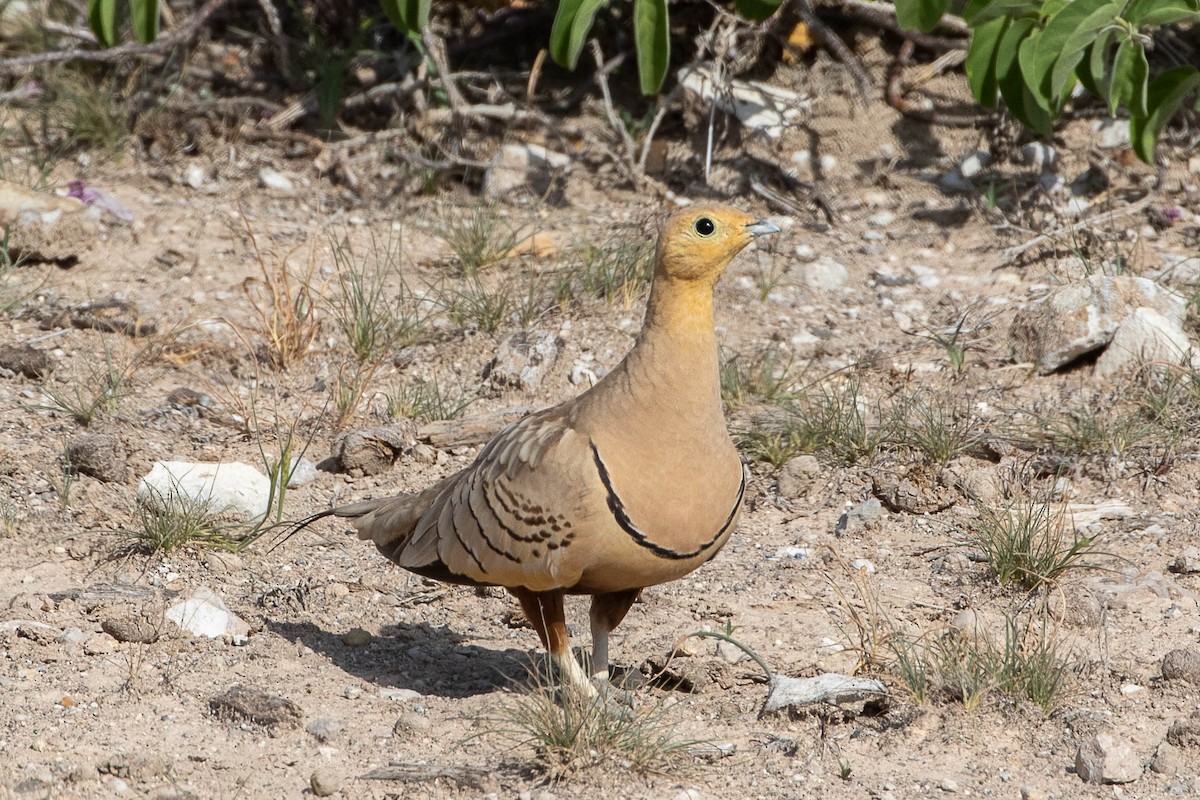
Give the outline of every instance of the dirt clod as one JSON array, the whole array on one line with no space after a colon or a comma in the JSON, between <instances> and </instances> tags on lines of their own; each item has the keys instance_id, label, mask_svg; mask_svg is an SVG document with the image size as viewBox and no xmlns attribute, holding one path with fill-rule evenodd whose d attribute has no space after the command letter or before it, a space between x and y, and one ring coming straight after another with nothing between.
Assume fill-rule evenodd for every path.
<instances>
[{"instance_id":1,"label":"dirt clod","mask_svg":"<svg viewBox=\"0 0 1200 800\"><path fill-rule=\"evenodd\" d=\"M41 379L47 376L51 371L53 362L45 352L35 349L27 344L15 344L11 345L0 346L0 368L33 379Z\"/></svg>"},{"instance_id":2,"label":"dirt clod","mask_svg":"<svg viewBox=\"0 0 1200 800\"><path fill-rule=\"evenodd\" d=\"M210 710L219 717L233 721L242 721L268 728L298 725L303 715L298 705L289 699L277 696L256 687L236 684L225 691L209 700Z\"/></svg>"},{"instance_id":3,"label":"dirt clod","mask_svg":"<svg viewBox=\"0 0 1200 800\"><path fill-rule=\"evenodd\" d=\"M120 483L125 481L129 474L126 449L117 435L99 433L81 435L70 441L67 448L67 459L70 467L82 474L89 476L106 483Z\"/></svg>"},{"instance_id":4,"label":"dirt clod","mask_svg":"<svg viewBox=\"0 0 1200 800\"><path fill-rule=\"evenodd\" d=\"M375 475L389 470L402 453L413 445L412 426L393 425L351 431L336 439L331 454L341 470L355 476Z\"/></svg>"},{"instance_id":5,"label":"dirt clod","mask_svg":"<svg viewBox=\"0 0 1200 800\"><path fill-rule=\"evenodd\" d=\"M1181 680L1196 685L1200 685L1200 651L1188 649L1176 649L1167 653L1163 660L1162 671L1163 677L1168 680Z\"/></svg>"}]
</instances>

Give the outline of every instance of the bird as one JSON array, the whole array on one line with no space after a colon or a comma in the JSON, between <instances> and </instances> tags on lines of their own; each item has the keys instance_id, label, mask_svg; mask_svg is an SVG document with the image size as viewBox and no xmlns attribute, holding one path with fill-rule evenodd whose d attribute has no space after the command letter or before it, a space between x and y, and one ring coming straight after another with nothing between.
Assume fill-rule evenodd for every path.
<instances>
[{"instance_id":1,"label":"bird","mask_svg":"<svg viewBox=\"0 0 1200 800\"><path fill-rule=\"evenodd\" d=\"M345 518L388 559L412 573L455 584L505 587L517 600L565 686L595 697L609 680L609 637L645 588L681 578L716 556L736 527L746 493L747 471L727 429L720 391L718 351L713 315L714 287L736 255L759 236L780 232L778 227L732 207L689 207L670 216L660 229L643 328L623 360L588 390L562 403L528 415L502 429L465 468L422 491L369 500L329 509L296 523L288 536L323 517ZM592 595L589 617L592 643L591 674L573 658L564 608L564 595Z\"/></svg>"}]
</instances>

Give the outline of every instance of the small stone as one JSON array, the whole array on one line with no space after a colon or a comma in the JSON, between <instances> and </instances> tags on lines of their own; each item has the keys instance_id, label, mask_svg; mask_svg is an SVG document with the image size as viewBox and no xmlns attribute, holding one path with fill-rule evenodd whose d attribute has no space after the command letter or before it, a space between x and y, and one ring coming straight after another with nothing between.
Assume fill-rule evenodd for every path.
<instances>
[{"instance_id":1,"label":"small stone","mask_svg":"<svg viewBox=\"0 0 1200 800\"><path fill-rule=\"evenodd\" d=\"M393 734L399 736L404 736L416 734L423 734L432 729L432 723L427 716L413 711L407 711L400 715L393 727Z\"/></svg>"},{"instance_id":2,"label":"small stone","mask_svg":"<svg viewBox=\"0 0 1200 800\"><path fill-rule=\"evenodd\" d=\"M788 498L799 498L807 495L815 483L822 476L822 466L815 456L809 455L802 455L791 459L784 464L777 479L778 490L781 497Z\"/></svg>"},{"instance_id":3,"label":"small stone","mask_svg":"<svg viewBox=\"0 0 1200 800\"><path fill-rule=\"evenodd\" d=\"M344 783L344 778L323 767L314 770L310 777L310 787L314 795L318 797L327 797L339 792Z\"/></svg>"},{"instance_id":4,"label":"small stone","mask_svg":"<svg viewBox=\"0 0 1200 800\"><path fill-rule=\"evenodd\" d=\"M69 442L66 449L66 459L68 468L101 481L118 483L126 481L128 470L126 448L115 434L82 434Z\"/></svg>"},{"instance_id":5,"label":"small stone","mask_svg":"<svg viewBox=\"0 0 1200 800\"><path fill-rule=\"evenodd\" d=\"M959 169L959 173L965 178L970 179L977 175L990 163L991 155L985 151L977 150L967 156L960 162Z\"/></svg>"},{"instance_id":6,"label":"small stone","mask_svg":"<svg viewBox=\"0 0 1200 800\"><path fill-rule=\"evenodd\" d=\"M379 689L378 695L383 699L399 702L410 702L421 699L422 695L413 689L392 687L384 687Z\"/></svg>"},{"instance_id":7,"label":"small stone","mask_svg":"<svg viewBox=\"0 0 1200 800\"><path fill-rule=\"evenodd\" d=\"M729 642L721 640L717 642L716 651L717 657L730 664L736 664L747 658L743 650Z\"/></svg>"},{"instance_id":8,"label":"small stone","mask_svg":"<svg viewBox=\"0 0 1200 800\"><path fill-rule=\"evenodd\" d=\"M315 738L320 742L327 742L343 730L343 725L339 722L335 720L326 718L319 718L311 721L305 728L306 732Z\"/></svg>"},{"instance_id":9,"label":"small stone","mask_svg":"<svg viewBox=\"0 0 1200 800\"><path fill-rule=\"evenodd\" d=\"M876 567L870 560L862 558L852 559L849 566L854 570L868 575L876 573Z\"/></svg>"},{"instance_id":10,"label":"small stone","mask_svg":"<svg viewBox=\"0 0 1200 800\"><path fill-rule=\"evenodd\" d=\"M800 244L795 247L794 252L798 260L805 263L809 263L813 261L818 257L816 251L811 245L805 244Z\"/></svg>"},{"instance_id":11,"label":"small stone","mask_svg":"<svg viewBox=\"0 0 1200 800\"><path fill-rule=\"evenodd\" d=\"M364 629L356 626L345 633L340 637L344 645L351 647L364 647L372 641L372 634Z\"/></svg>"},{"instance_id":12,"label":"small stone","mask_svg":"<svg viewBox=\"0 0 1200 800\"><path fill-rule=\"evenodd\" d=\"M1200 573L1200 548L1192 547L1188 547L1178 554L1170 566L1170 571L1181 574L1193 574Z\"/></svg>"},{"instance_id":13,"label":"small stone","mask_svg":"<svg viewBox=\"0 0 1200 800\"><path fill-rule=\"evenodd\" d=\"M318 476L318 471L314 462L306 458L296 456L291 459L289 475L287 482L287 488L294 488L302 486L312 482L316 480Z\"/></svg>"},{"instance_id":14,"label":"small stone","mask_svg":"<svg viewBox=\"0 0 1200 800\"><path fill-rule=\"evenodd\" d=\"M250 632L248 624L227 608L222 599L205 586L199 586L188 598L170 607L165 613L165 618L176 624L182 629L196 636L205 636L211 638L219 638L225 636L246 635Z\"/></svg>"},{"instance_id":15,"label":"small stone","mask_svg":"<svg viewBox=\"0 0 1200 800\"><path fill-rule=\"evenodd\" d=\"M80 644L86 641L94 635L83 631L76 627L68 627L57 637L56 641L60 643L76 644Z\"/></svg>"},{"instance_id":16,"label":"small stone","mask_svg":"<svg viewBox=\"0 0 1200 800\"><path fill-rule=\"evenodd\" d=\"M564 170L570 163L570 157L550 150L536 144L511 143L503 146L492 163L484 173L482 190L485 197L496 198L515 190L527 187L540 195L549 189L555 173Z\"/></svg>"},{"instance_id":17,"label":"small stone","mask_svg":"<svg viewBox=\"0 0 1200 800\"><path fill-rule=\"evenodd\" d=\"M1142 774L1143 770L1141 761L1130 743L1107 732L1099 732L1088 741L1080 745L1077 754L1075 767L1077 775L1085 782L1099 784L1118 784L1136 781Z\"/></svg>"},{"instance_id":18,"label":"small stone","mask_svg":"<svg viewBox=\"0 0 1200 800\"><path fill-rule=\"evenodd\" d=\"M194 190L201 190L205 183L207 177L205 169L199 165L193 164L188 167L184 173L184 183Z\"/></svg>"},{"instance_id":19,"label":"small stone","mask_svg":"<svg viewBox=\"0 0 1200 800\"><path fill-rule=\"evenodd\" d=\"M689 636L678 643L675 647L672 654L675 657L685 657L694 658L703 656L706 652L706 647L705 643L701 637L693 636Z\"/></svg>"},{"instance_id":20,"label":"small stone","mask_svg":"<svg viewBox=\"0 0 1200 800\"><path fill-rule=\"evenodd\" d=\"M875 227L886 227L890 225L895 221L896 217L895 213L890 211L882 211L868 217L867 223Z\"/></svg>"},{"instance_id":21,"label":"small stone","mask_svg":"<svg viewBox=\"0 0 1200 800\"><path fill-rule=\"evenodd\" d=\"M33 379L39 380L45 377L50 373L53 363L46 352L37 350L26 344L0 345L0 368Z\"/></svg>"},{"instance_id":22,"label":"small stone","mask_svg":"<svg viewBox=\"0 0 1200 800\"><path fill-rule=\"evenodd\" d=\"M1178 748L1167 741L1163 741L1159 745L1151 762L1150 769L1155 773L1168 776L1176 775L1180 772L1183 765L1181 756Z\"/></svg>"},{"instance_id":23,"label":"small stone","mask_svg":"<svg viewBox=\"0 0 1200 800\"><path fill-rule=\"evenodd\" d=\"M513 388L528 392L537 390L556 362L563 343L555 334L543 331L516 334L505 340L501 345L495 359L486 367L484 377L500 389Z\"/></svg>"},{"instance_id":24,"label":"small stone","mask_svg":"<svg viewBox=\"0 0 1200 800\"><path fill-rule=\"evenodd\" d=\"M813 554L813 548L800 546L786 546L778 548L774 554L773 558L777 560L805 560L811 558Z\"/></svg>"},{"instance_id":25,"label":"small stone","mask_svg":"<svg viewBox=\"0 0 1200 800\"><path fill-rule=\"evenodd\" d=\"M1169 652L1163 657L1162 672L1163 678L1169 680L1181 680L1200 687L1200 652L1189 649L1177 649Z\"/></svg>"},{"instance_id":26,"label":"small stone","mask_svg":"<svg viewBox=\"0 0 1200 800\"><path fill-rule=\"evenodd\" d=\"M822 292L829 292L837 290L846 284L849 278L849 273L845 266L827 256L822 256L810 264L806 265L803 271L803 279L806 286L815 291Z\"/></svg>"},{"instance_id":27,"label":"small stone","mask_svg":"<svg viewBox=\"0 0 1200 800\"><path fill-rule=\"evenodd\" d=\"M1047 800L1048 796L1046 792L1038 787L1028 786L1023 786L1020 791L1021 800Z\"/></svg>"},{"instance_id":28,"label":"small stone","mask_svg":"<svg viewBox=\"0 0 1200 800\"><path fill-rule=\"evenodd\" d=\"M269 728L282 725L287 726L298 725L303 716L300 708L292 701L252 686L236 684L225 691L209 700L210 710L219 717L247 722Z\"/></svg>"},{"instance_id":29,"label":"small stone","mask_svg":"<svg viewBox=\"0 0 1200 800\"><path fill-rule=\"evenodd\" d=\"M290 178L275 170L270 168L264 168L260 170L258 177L260 185L264 188L285 194L290 194L294 192L294 185Z\"/></svg>"},{"instance_id":30,"label":"small stone","mask_svg":"<svg viewBox=\"0 0 1200 800\"><path fill-rule=\"evenodd\" d=\"M883 513L882 504L879 499L872 497L843 514L838 521L836 528L837 535L851 535L861 533L875 526L882 518Z\"/></svg>"},{"instance_id":31,"label":"small stone","mask_svg":"<svg viewBox=\"0 0 1200 800\"><path fill-rule=\"evenodd\" d=\"M702 800L703 796L699 790L691 787L681 789L675 796L673 800Z\"/></svg>"},{"instance_id":32,"label":"small stone","mask_svg":"<svg viewBox=\"0 0 1200 800\"><path fill-rule=\"evenodd\" d=\"M183 502L205 506L211 516L251 521L263 518L267 512L271 489L270 479L250 465L241 462L199 463L180 461L160 461L139 481L137 492L139 501L160 508Z\"/></svg>"},{"instance_id":33,"label":"small stone","mask_svg":"<svg viewBox=\"0 0 1200 800\"><path fill-rule=\"evenodd\" d=\"M1123 372L1132 372L1147 364L1159 363L1168 364L1189 363L1194 352L1187 333L1179 322L1151 308L1140 307L1134 309L1118 326L1109 344L1097 359L1093 376L1098 379L1109 378Z\"/></svg>"},{"instance_id":34,"label":"small stone","mask_svg":"<svg viewBox=\"0 0 1200 800\"><path fill-rule=\"evenodd\" d=\"M1130 147L1131 137L1129 127L1129 121L1125 119L1102 119L1093 124L1093 130L1097 133L1097 145L1103 149L1114 149Z\"/></svg>"},{"instance_id":35,"label":"small stone","mask_svg":"<svg viewBox=\"0 0 1200 800\"><path fill-rule=\"evenodd\" d=\"M1031 142L1024 145L1019 149L1024 163L1040 171L1044 169L1053 169L1057 163L1057 152L1053 146L1040 142Z\"/></svg>"},{"instance_id":36,"label":"small stone","mask_svg":"<svg viewBox=\"0 0 1200 800\"><path fill-rule=\"evenodd\" d=\"M1194 716L1187 718L1182 718L1173 723L1168 730L1166 740L1169 744L1182 749L1195 749L1200 748L1200 716Z\"/></svg>"},{"instance_id":37,"label":"small stone","mask_svg":"<svg viewBox=\"0 0 1200 800\"><path fill-rule=\"evenodd\" d=\"M939 788L943 791L949 793L955 793L959 791L959 786L956 781L951 778L945 778L939 783Z\"/></svg>"},{"instance_id":38,"label":"small stone","mask_svg":"<svg viewBox=\"0 0 1200 800\"><path fill-rule=\"evenodd\" d=\"M378 474L390 469L402 453L413 446L415 429L412 422L350 431L335 439L331 454L341 470L356 476L366 476Z\"/></svg>"},{"instance_id":39,"label":"small stone","mask_svg":"<svg viewBox=\"0 0 1200 800\"><path fill-rule=\"evenodd\" d=\"M115 649L117 644L117 640L107 633L101 633L91 636L84 644L84 653L90 656L111 654Z\"/></svg>"}]
</instances>

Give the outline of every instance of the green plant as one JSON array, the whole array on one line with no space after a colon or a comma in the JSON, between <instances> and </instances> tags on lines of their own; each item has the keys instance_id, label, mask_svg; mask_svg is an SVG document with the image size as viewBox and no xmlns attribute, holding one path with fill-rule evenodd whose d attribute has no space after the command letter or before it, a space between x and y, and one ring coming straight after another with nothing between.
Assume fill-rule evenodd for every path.
<instances>
[{"instance_id":1,"label":"green plant","mask_svg":"<svg viewBox=\"0 0 1200 800\"><path fill-rule=\"evenodd\" d=\"M117 360L106 337L101 336L102 357L99 363L89 360L85 373L61 388L52 380L44 384L42 390L48 402L30 407L65 414L87 428L103 413L115 413L128 389L128 382L137 365L137 359Z\"/></svg>"},{"instance_id":2,"label":"green plant","mask_svg":"<svg viewBox=\"0 0 1200 800\"><path fill-rule=\"evenodd\" d=\"M937 465L944 465L955 458L981 446L986 439L986 432L981 419L970 400L939 393L918 392L897 400L893 406L893 430L896 443L919 451L929 461Z\"/></svg>"},{"instance_id":3,"label":"green plant","mask_svg":"<svg viewBox=\"0 0 1200 800\"><path fill-rule=\"evenodd\" d=\"M331 398L334 409L334 427L339 429L345 426L358 410L379 368L372 364L354 364L340 368L331 386Z\"/></svg>"},{"instance_id":4,"label":"green plant","mask_svg":"<svg viewBox=\"0 0 1200 800\"><path fill-rule=\"evenodd\" d=\"M571 277L578 281L579 288L588 295L611 302L620 301L628 308L649 283L653 273L653 244L646 240L617 241L603 247L585 246L580 253L578 268L570 273Z\"/></svg>"},{"instance_id":5,"label":"green plant","mask_svg":"<svg viewBox=\"0 0 1200 800\"><path fill-rule=\"evenodd\" d=\"M506 258L518 242L519 232L502 219L494 207L478 203L465 213L461 208L444 208L439 215L442 228L441 236L455 255L467 278L474 278L479 271L493 265Z\"/></svg>"},{"instance_id":6,"label":"green plant","mask_svg":"<svg viewBox=\"0 0 1200 800\"><path fill-rule=\"evenodd\" d=\"M1087 398L1073 410L1037 420L1038 435L1053 452L1077 457L1088 456L1108 457L1121 455L1153 433L1151 426L1145 418L1118 404L1119 397L1110 396L1104 399L1097 397Z\"/></svg>"},{"instance_id":7,"label":"green plant","mask_svg":"<svg viewBox=\"0 0 1200 800\"><path fill-rule=\"evenodd\" d=\"M1048 503L1031 498L1016 498L1003 507L996 509L980 503L974 504L977 516L968 523L964 543L978 551L1001 584L1015 584L1030 590L1055 582L1067 572L1078 569L1098 569L1093 557L1100 555L1095 537L1079 535L1067 521L1065 506L1054 510Z\"/></svg>"},{"instance_id":8,"label":"green plant","mask_svg":"<svg viewBox=\"0 0 1200 800\"><path fill-rule=\"evenodd\" d=\"M376 266L370 269L357 258L348 243L333 241L331 247L337 274L338 291L330 302L333 314L359 364L378 363L396 350L420 342L425 336L424 324L428 317L419 300L408 286L400 269L400 241L396 237L382 243L372 233L371 256Z\"/></svg>"},{"instance_id":9,"label":"green plant","mask_svg":"<svg viewBox=\"0 0 1200 800\"><path fill-rule=\"evenodd\" d=\"M134 528L116 530L117 534L128 537L137 548L152 553L161 552L167 555L186 546L203 546L232 551L240 550L248 539L237 532L246 530L245 526L218 523L214 518L210 499L204 496L194 497L180 491L171 490L163 494L156 492L151 498L136 504L134 512Z\"/></svg>"},{"instance_id":10,"label":"green plant","mask_svg":"<svg viewBox=\"0 0 1200 800\"><path fill-rule=\"evenodd\" d=\"M108 48L114 46L117 41L117 29L126 19L130 22L136 39L143 43L153 42L158 36L160 13L158 0L131 0L118 4L117 0L88 0L87 5L89 24L98 41Z\"/></svg>"},{"instance_id":11,"label":"green plant","mask_svg":"<svg viewBox=\"0 0 1200 800\"><path fill-rule=\"evenodd\" d=\"M1045 138L1051 135L1053 122L1060 117L1078 82L1106 103L1112 116L1122 107L1129 113L1133 149L1141 160L1152 164L1159 134L1200 84L1200 69L1186 63L1152 74L1147 52L1153 45L1153 32L1167 26L1200 22L1200 0L969 0L962 14L972 32L965 67L973 97L985 107L995 107L1000 98L1019 121ZM896 0L899 24L931 32L950 6L950 0Z\"/></svg>"},{"instance_id":12,"label":"green plant","mask_svg":"<svg viewBox=\"0 0 1200 800\"><path fill-rule=\"evenodd\" d=\"M676 739L673 734L674 727L666 718L666 705L662 704L643 710L612 708L605 696L590 697L579 691L556 691L560 683L548 658L544 670L531 671L531 686L518 688L503 701L492 715L483 719L487 733L499 734L517 746L532 746L553 772L559 774L614 761L639 772L668 771L678 766L686 751L695 742Z\"/></svg>"},{"instance_id":13,"label":"green plant","mask_svg":"<svg viewBox=\"0 0 1200 800\"><path fill-rule=\"evenodd\" d=\"M439 303L453 323L460 326L472 326L485 333L494 333L506 323L514 322L522 327L527 327L548 310L549 304L540 280L537 275L513 276L496 281L486 282L478 276L469 278L461 288L443 286L439 291Z\"/></svg>"},{"instance_id":14,"label":"green plant","mask_svg":"<svg viewBox=\"0 0 1200 800\"><path fill-rule=\"evenodd\" d=\"M733 408L745 405L755 400L768 403L776 403L794 398L793 388L795 381L793 376L794 356L788 354L786 358L779 347L769 346L750 357L735 353L722 360L719 367L719 376L722 399L727 406Z\"/></svg>"},{"instance_id":15,"label":"green plant","mask_svg":"<svg viewBox=\"0 0 1200 800\"><path fill-rule=\"evenodd\" d=\"M394 419L406 418L429 422L457 418L475 399L461 386L453 390L444 389L435 378L399 387L395 392L387 396L389 416Z\"/></svg>"}]
</instances>

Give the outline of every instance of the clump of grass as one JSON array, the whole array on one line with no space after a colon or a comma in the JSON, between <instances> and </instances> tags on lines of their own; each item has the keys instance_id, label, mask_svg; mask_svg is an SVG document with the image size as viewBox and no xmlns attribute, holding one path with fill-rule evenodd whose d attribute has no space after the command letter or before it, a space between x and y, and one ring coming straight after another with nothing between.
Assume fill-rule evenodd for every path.
<instances>
[{"instance_id":1,"label":"clump of grass","mask_svg":"<svg viewBox=\"0 0 1200 800\"><path fill-rule=\"evenodd\" d=\"M976 502L977 517L969 523L965 538L966 544L979 551L998 581L1003 584L1014 584L1030 591L1054 582L1071 570L1099 568L1092 559L1100 554L1095 537L1079 535L1066 521L1065 507L1053 508L1047 503L1033 498L1014 498L1004 507L996 509Z\"/></svg>"},{"instance_id":2,"label":"clump of grass","mask_svg":"<svg viewBox=\"0 0 1200 800\"><path fill-rule=\"evenodd\" d=\"M1147 365L1140 373L1140 393L1138 397L1138 405L1144 417L1152 424L1164 429L1173 437L1195 436L1200 429L1200 370L1190 366L1160 365Z\"/></svg>"},{"instance_id":3,"label":"clump of grass","mask_svg":"<svg viewBox=\"0 0 1200 800\"><path fill-rule=\"evenodd\" d=\"M460 208L443 209L440 219L442 229L441 236L450 248L467 276L474 277L478 272L503 260L518 242L519 232L502 219L494 207L476 203L468 213Z\"/></svg>"},{"instance_id":4,"label":"clump of grass","mask_svg":"<svg viewBox=\"0 0 1200 800\"><path fill-rule=\"evenodd\" d=\"M746 405L752 402L777 403L794 398L794 356L784 355L779 347L768 346L752 356L733 354L721 360L719 371L721 394L726 406L733 408Z\"/></svg>"},{"instance_id":5,"label":"clump of grass","mask_svg":"<svg viewBox=\"0 0 1200 800\"><path fill-rule=\"evenodd\" d=\"M615 763L637 772L669 772L679 767L693 742L675 738L672 724L665 717L665 708L661 705L644 710L613 709L603 697L588 697L577 691L556 691L560 683L549 665L544 671L533 674L532 686L519 688L506 698L492 716L484 720L488 727L487 732L501 735L515 746L531 746L552 772L561 775L607 763Z\"/></svg>"},{"instance_id":6,"label":"clump of grass","mask_svg":"<svg viewBox=\"0 0 1200 800\"><path fill-rule=\"evenodd\" d=\"M736 440L739 447L751 460L767 463L777 470L796 456L818 452L822 441L819 432L813 429L802 416L788 415L781 418L758 421L749 428L737 434Z\"/></svg>"},{"instance_id":7,"label":"clump of grass","mask_svg":"<svg viewBox=\"0 0 1200 800\"><path fill-rule=\"evenodd\" d=\"M134 515L134 526L129 529L120 529L117 533L131 540L134 547L145 552L169 554L184 547L210 547L231 551L240 550L252 537L238 534L239 529L245 532L245 527L220 523L215 518L210 497L193 497L179 491L169 491L164 494L156 492L153 497L136 505Z\"/></svg>"},{"instance_id":8,"label":"clump of grass","mask_svg":"<svg viewBox=\"0 0 1200 800\"><path fill-rule=\"evenodd\" d=\"M628 308L640 296L654 274L654 244L648 240L632 241L620 240L598 247L591 245L582 248L578 256L578 266L564 272L555 293L559 302L564 304L580 294L609 302L619 302Z\"/></svg>"},{"instance_id":9,"label":"clump of grass","mask_svg":"<svg viewBox=\"0 0 1200 800\"><path fill-rule=\"evenodd\" d=\"M514 323L523 328L528 328L549 309L541 281L536 275L522 277L514 276L493 283L485 282L477 276L468 278L462 288L444 287L439 291L439 302L452 322L462 327L473 327L485 333L494 333L506 324Z\"/></svg>"},{"instance_id":10,"label":"clump of grass","mask_svg":"<svg viewBox=\"0 0 1200 800\"><path fill-rule=\"evenodd\" d=\"M387 396L387 413L393 419L403 418L414 419L426 422L458 418L475 399L462 385L456 388L444 388L435 378L399 387L396 391Z\"/></svg>"},{"instance_id":11,"label":"clump of grass","mask_svg":"<svg viewBox=\"0 0 1200 800\"><path fill-rule=\"evenodd\" d=\"M426 336L424 325L428 316L405 280L400 265L401 239L397 236L381 242L372 233L370 255L376 266L370 268L358 258L347 242L332 241L331 247L337 274L338 291L330 301L333 314L359 364L378 363L392 351L415 344Z\"/></svg>"},{"instance_id":12,"label":"clump of grass","mask_svg":"<svg viewBox=\"0 0 1200 800\"><path fill-rule=\"evenodd\" d=\"M920 392L897 400L893 406L893 429L896 443L918 451L929 461L937 465L944 465L955 458L980 447L986 439L983 421L970 401L947 396Z\"/></svg>"},{"instance_id":13,"label":"clump of grass","mask_svg":"<svg viewBox=\"0 0 1200 800\"><path fill-rule=\"evenodd\" d=\"M379 368L374 364L357 363L340 369L334 379L330 388L334 414L334 427L340 429L350 421L361 405Z\"/></svg>"},{"instance_id":14,"label":"clump of grass","mask_svg":"<svg viewBox=\"0 0 1200 800\"><path fill-rule=\"evenodd\" d=\"M1037 420L1037 435L1053 452L1074 457L1107 457L1120 456L1153 434L1152 426L1140 415L1132 413L1120 397L1111 396L1106 398L1097 396L1086 398L1074 410Z\"/></svg>"},{"instance_id":15,"label":"clump of grass","mask_svg":"<svg viewBox=\"0 0 1200 800\"><path fill-rule=\"evenodd\" d=\"M299 275L293 273L286 256L270 262L261 250L250 222L243 214L242 218L261 277L249 277L243 281L242 288L255 313L256 319L255 331L264 343L264 356L268 363L280 370L287 370L306 355L319 333L317 301L321 293L314 283L316 271L315 241L304 269Z\"/></svg>"},{"instance_id":16,"label":"clump of grass","mask_svg":"<svg viewBox=\"0 0 1200 800\"><path fill-rule=\"evenodd\" d=\"M99 362L90 360L83 373L62 387L51 380L42 387L46 402L31 407L42 410L65 414L79 424L88 427L104 414L112 414L118 410L120 402L129 390L128 383L136 367L136 359L117 359L106 337L101 336L102 356Z\"/></svg>"}]
</instances>

